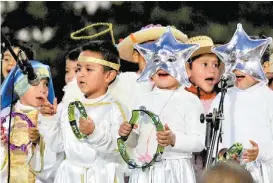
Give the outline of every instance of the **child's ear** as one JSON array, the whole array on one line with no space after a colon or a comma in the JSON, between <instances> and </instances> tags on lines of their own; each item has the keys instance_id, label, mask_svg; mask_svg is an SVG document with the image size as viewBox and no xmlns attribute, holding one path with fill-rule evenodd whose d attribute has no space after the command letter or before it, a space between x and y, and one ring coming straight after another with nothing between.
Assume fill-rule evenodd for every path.
<instances>
[{"instance_id":1,"label":"child's ear","mask_svg":"<svg viewBox=\"0 0 273 183\"><path fill-rule=\"evenodd\" d=\"M185 66L186 64L186 71L189 78L191 77L191 70L189 62L186 62Z\"/></svg>"},{"instance_id":2,"label":"child's ear","mask_svg":"<svg viewBox=\"0 0 273 183\"><path fill-rule=\"evenodd\" d=\"M106 81L107 83L111 83L115 78L117 75L118 74L116 70L111 70L107 72L106 77Z\"/></svg>"},{"instance_id":3,"label":"child's ear","mask_svg":"<svg viewBox=\"0 0 273 183\"><path fill-rule=\"evenodd\" d=\"M133 56L133 61L136 63L140 62L139 61L139 54L135 49L133 52L132 58Z\"/></svg>"}]
</instances>

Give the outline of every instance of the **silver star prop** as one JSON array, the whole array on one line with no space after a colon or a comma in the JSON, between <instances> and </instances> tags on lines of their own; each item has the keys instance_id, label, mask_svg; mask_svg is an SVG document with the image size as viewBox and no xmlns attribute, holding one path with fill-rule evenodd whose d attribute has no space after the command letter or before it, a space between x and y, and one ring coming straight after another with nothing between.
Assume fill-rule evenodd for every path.
<instances>
[{"instance_id":1,"label":"silver star prop","mask_svg":"<svg viewBox=\"0 0 273 183\"><path fill-rule=\"evenodd\" d=\"M189 87L191 85L189 81L185 66L186 61L190 58L191 54L200 47L198 44L185 44L178 42L173 35L169 26L168 25L166 32L156 41L151 43L137 44L134 45L135 49L137 49L146 61L146 66L138 79L138 82L144 81L148 81L157 71L161 69L165 71L173 77L182 85Z\"/></svg>"},{"instance_id":2,"label":"silver star prop","mask_svg":"<svg viewBox=\"0 0 273 183\"><path fill-rule=\"evenodd\" d=\"M261 81L268 82L263 71L261 63L261 58L267 47L272 41L271 36L266 39L252 39L247 35L242 26L243 25L239 23L235 32L230 42L226 44L212 48L212 52L216 54L225 64L225 72L231 72L235 69L239 70L243 72L252 76L255 80Z\"/></svg>"}]
</instances>

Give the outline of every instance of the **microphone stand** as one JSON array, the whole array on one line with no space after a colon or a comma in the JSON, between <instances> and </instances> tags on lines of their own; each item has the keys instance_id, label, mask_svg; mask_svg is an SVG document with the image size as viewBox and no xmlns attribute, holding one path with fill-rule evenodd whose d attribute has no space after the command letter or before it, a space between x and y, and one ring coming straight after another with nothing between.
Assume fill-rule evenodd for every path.
<instances>
[{"instance_id":1,"label":"microphone stand","mask_svg":"<svg viewBox=\"0 0 273 183\"><path fill-rule=\"evenodd\" d=\"M206 159L206 169L208 169L213 162L212 163L212 158L215 147L216 145L216 155L217 155L219 146L219 142L222 141L222 120L224 120L224 107L223 107L225 95L229 86L228 83L227 85L228 80L222 78L220 82L221 86L221 95L220 102L218 108L219 109L214 108L212 113L206 114L208 115L201 114L200 119L201 123L204 123L205 119L206 121L206 133L205 146L208 151ZM217 156L216 158L215 163L217 160Z\"/></svg>"},{"instance_id":2,"label":"microphone stand","mask_svg":"<svg viewBox=\"0 0 273 183\"><path fill-rule=\"evenodd\" d=\"M10 181L10 168L11 164L10 157L10 139L11 125L12 111L13 107L14 91L14 80L15 72L13 72L12 79L12 91L11 98L10 111L9 116L8 133L8 140L7 138L8 146L8 150L7 148L8 154L8 168L7 182L9 183ZM13 57L16 61L17 62L16 67L17 65L18 64L20 68L22 71L23 72L25 71L24 66L21 60L19 60L19 58L15 53L13 50L10 42L2 32L1 30L1 38L3 38L5 45Z\"/></svg>"}]
</instances>

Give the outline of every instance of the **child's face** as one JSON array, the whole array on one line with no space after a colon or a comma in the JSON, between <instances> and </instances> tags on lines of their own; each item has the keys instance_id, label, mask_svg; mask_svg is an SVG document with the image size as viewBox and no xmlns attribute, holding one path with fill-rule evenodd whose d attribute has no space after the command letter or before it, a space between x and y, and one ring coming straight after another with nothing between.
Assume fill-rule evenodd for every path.
<instances>
[{"instance_id":1,"label":"child's face","mask_svg":"<svg viewBox=\"0 0 273 183\"><path fill-rule=\"evenodd\" d=\"M102 65L95 63L78 61L77 66L77 82L80 89L86 96L88 98L96 98L104 94L107 90L108 85L110 81L109 80L109 72L104 71L104 69ZM99 53L89 51L85 51L80 54L100 59L103 59L102 55Z\"/></svg>"},{"instance_id":2,"label":"child's face","mask_svg":"<svg viewBox=\"0 0 273 183\"><path fill-rule=\"evenodd\" d=\"M213 54L205 54L200 57L196 59L192 62L192 67L193 68L189 69L190 73L190 81L199 87L206 92L212 92L215 84L219 81L219 65L218 58Z\"/></svg>"},{"instance_id":3,"label":"child's face","mask_svg":"<svg viewBox=\"0 0 273 183\"><path fill-rule=\"evenodd\" d=\"M254 78L249 75L242 72L238 70L234 70L234 74L236 75L236 82L235 84L237 88L244 90L256 84L257 82L258 84L258 81L254 79Z\"/></svg>"},{"instance_id":4,"label":"child's face","mask_svg":"<svg viewBox=\"0 0 273 183\"><path fill-rule=\"evenodd\" d=\"M71 81L76 77L77 71L77 61L73 61L68 59L66 61L65 76L65 80L66 84Z\"/></svg>"},{"instance_id":5,"label":"child's face","mask_svg":"<svg viewBox=\"0 0 273 183\"><path fill-rule=\"evenodd\" d=\"M38 85L36 86L31 86L24 95L20 97L20 101L22 104L34 107L40 107L44 101L48 96L48 83L49 85L48 79L42 79Z\"/></svg>"},{"instance_id":6,"label":"child's face","mask_svg":"<svg viewBox=\"0 0 273 183\"><path fill-rule=\"evenodd\" d=\"M166 72L163 70L161 69L157 71L153 76L153 78L152 76L153 81L157 87L161 89L165 89L174 90L178 88L179 84L177 80Z\"/></svg>"},{"instance_id":7,"label":"child's face","mask_svg":"<svg viewBox=\"0 0 273 183\"><path fill-rule=\"evenodd\" d=\"M8 50L4 52L4 54L2 62L3 66L2 64L2 71L4 78L6 78L11 70L15 67L16 63L16 61ZM16 55L18 54L19 49L20 48L17 47L13 48L13 49Z\"/></svg>"}]
</instances>

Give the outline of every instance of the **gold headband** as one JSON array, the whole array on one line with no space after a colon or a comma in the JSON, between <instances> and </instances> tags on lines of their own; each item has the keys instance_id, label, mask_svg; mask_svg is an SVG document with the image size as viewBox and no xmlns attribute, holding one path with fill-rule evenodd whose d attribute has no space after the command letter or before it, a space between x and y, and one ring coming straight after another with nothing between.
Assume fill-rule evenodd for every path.
<instances>
[{"instance_id":1,"label":"gold headband","mask_svg":"<svg viewBox=\"0 0 273 183\"><path fill-rule=\"evenodd\" d=\"M87 62L95 63L110 67L118 71L119 71L120 65L115 63L114 63L104 60L96 58L93 57L80 55L78 59L78 61Z\"/></svg>"}]
</instances>

